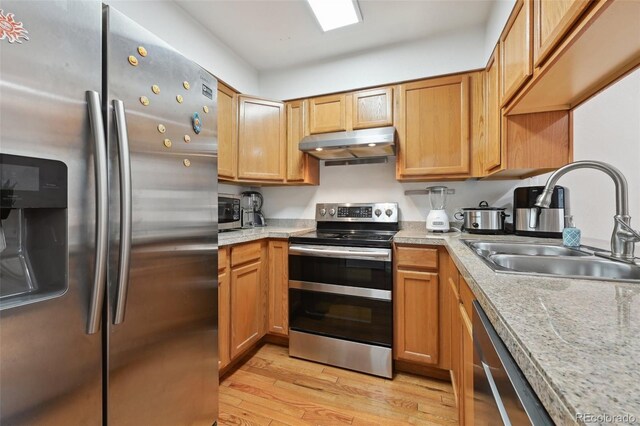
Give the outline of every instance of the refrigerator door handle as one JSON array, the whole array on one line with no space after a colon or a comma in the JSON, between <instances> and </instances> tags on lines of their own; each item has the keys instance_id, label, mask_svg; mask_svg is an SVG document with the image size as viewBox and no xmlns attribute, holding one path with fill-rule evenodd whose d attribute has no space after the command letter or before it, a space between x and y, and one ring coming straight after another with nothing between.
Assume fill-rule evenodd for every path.
<instances>
[{"instance_id":1,"label":"refrigerator door handle","mask_svg":"<svg viewBox=\"0 0 640 426\"><path fill-rule=\"evenodd\" d=\"M120 172L120 254L118 272L118 277L115 310L113 321L114 325L122 323L125 315L129 276L132 233L132 194L131 165L125 109L123 101L115 99L113 103L119 158Z\"/></svg>"},{"instance_id":2,"label":"refrigerator door handle","mask_svg":"<svg viewBox=\"0 0 640 426\"><path fill-rule=\"evenodd\" d=\"M88 107L90 126L95 145L94 160L96 187L96 246L93 284L88 315L87 334L96 334L99 330L105 289L107 261L108 237L108 183L106 141L99 93L94 91L86 91L86 98Z\"/></svg>"}]
</instances>

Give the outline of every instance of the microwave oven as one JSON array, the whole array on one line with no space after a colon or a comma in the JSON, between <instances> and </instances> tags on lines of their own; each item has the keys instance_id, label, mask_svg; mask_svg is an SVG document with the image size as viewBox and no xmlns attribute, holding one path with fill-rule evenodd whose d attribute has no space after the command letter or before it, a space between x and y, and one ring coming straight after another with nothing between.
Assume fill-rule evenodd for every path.
<instances>
[{"instance_id":1,"label":"microwave oven","mask_svg":"<svg viewBox=\"0 0 640 426\"><path fill-rule=\"evenodd\" d=\"M220 193L218 197L218 226L219 230L237 229L242 227L241 220L241 211L240 207L241 199L240 195Z\"/></svg>"}]
</instances>

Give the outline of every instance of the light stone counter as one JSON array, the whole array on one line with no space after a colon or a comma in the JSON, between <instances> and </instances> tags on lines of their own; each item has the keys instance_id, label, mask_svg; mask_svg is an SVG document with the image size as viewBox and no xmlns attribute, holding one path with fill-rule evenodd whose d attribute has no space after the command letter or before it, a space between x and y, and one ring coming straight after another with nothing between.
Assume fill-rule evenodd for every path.
<instances>
[{"instance_id":1,"label":"light stone counter","mask_svg":"<svg viewBox=\"0 0 640 426\"><path fill-rule=\"evenodd\" d=\"M266 227L257 228L243 229L235 231L219 233L218 236L218 245L221 247L248 242L262 239L273 238L288 238L292 236L302 234L313 231L316 227L290 227L264 226Z\"/></svg>"},{"instance_id":2,"label":"light stone counter","mask_svg":"<svg viewBox=\"0 0 640 426\"><path fill-rule=\"evenodd\" d=\"M598 422L584 422L578 418L578 414L633 416L640 425L640 284L528 276L495 273L460 240L467 239L525 241L534 239L510 236L486 236L455 233L438 235L416 230L402 230L396 236L394 242L406 244L445 245L448 251L492 323L556 424L629 424L634 420L630 417Z\"/></svg>"}]
</instances>

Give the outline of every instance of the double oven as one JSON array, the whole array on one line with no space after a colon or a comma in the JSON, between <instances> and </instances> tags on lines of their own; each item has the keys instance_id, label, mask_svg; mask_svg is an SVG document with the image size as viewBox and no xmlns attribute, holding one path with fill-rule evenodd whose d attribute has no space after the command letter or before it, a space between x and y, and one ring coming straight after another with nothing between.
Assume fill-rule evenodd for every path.
<instances>
[{"instance_id":1,"label":"double oven","mask_svg":"<svg viewBox=\"0 0 640 426\"><path fill-rule=\"evenodd\" d=\"M291 238L289 249L289 309L290 355L385 377L392 378L393 306L392 239L398 228L398 212L396 203L371 203L367 204L317 204L316 209L317 231Z\"/></svg>"}]
</instances>

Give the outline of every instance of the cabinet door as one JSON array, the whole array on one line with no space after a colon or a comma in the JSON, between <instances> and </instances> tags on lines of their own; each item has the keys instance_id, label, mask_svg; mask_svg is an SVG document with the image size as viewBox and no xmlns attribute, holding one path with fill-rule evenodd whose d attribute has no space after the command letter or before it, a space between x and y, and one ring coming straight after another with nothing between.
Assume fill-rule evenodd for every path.
<instances>
[{"instance_id":1,"label":"cabinet door","mask_svg":"<svg viewBox=\"0 0 640 426\"><path fill-rule=\"evenodd\" d=\"M447 276L447 289L450 295L449 299L451 320L451 358L452 384L457 401L459 407L461 403L462 367L462 345L461 324L459 310L459 306L460 302L458 290L458 271L452 259L448 257L447 267L448 271Z\"/></svg>"},{"instance_id":2,"label":"cabinet door","mask_svg":"<svg viewBox=\"0 0 640 426\"><path fill-rule=\"evenodd\" d=\"M218 107L218 177L232 180L237 177L237 136L238 94L230 88L219 82L218 83L217 99Z\"/></svg>"},{"instance_id":3,"label":"cabinet door","mask_svg":"<svg viewBox=\"0 0 640 426\"><path fill-rule=\"evenodd\" d=\"M305 101L293 101L286 104L287 112L287 181L304 181L305 154L298 147L301 140L305 135Z\"/></svg>"},{"instance_id":4,"label":"cabinet door","mask_svg":"<svg viewBox=\"0 0 640 426\"><path fill-rule=\"evenodd\" d=\"M239 96L239 148L238 179L273 181L283 181L286 173L286 121L284 104L280 102L269 101L243 96Z\"/></svg>"},{"instance_id":5,"label":"cabinet door","mask_svg":"<svg viewBox=\"0 0 640 426\"><path fill-rule=\"evenodd\" d=\"M462 391L462 424L470 426L474 426L474 386L473 381L474 367L473 344L472 324L464 307L460 305L461 330L462 338L462 374L463 378Z\"/></svg>"},{"instance_id":6,"label":"cabinet door","mask_svg":"<svg viewBox=\"0 0 640 426\"><path fill-rule=\"evenodd\" d=\"M532 44L531 35L531 0L518 0L503 32L500 41L500 53L501 57L500 64L501 69L500 74L500 93L501 105L503 105L512 97L532 73L532 55L531 48Z\"/></svg>"},{"instance_id":7,"label":"cabinet door","mask_svg":"<svg viewBox=\"0 0 640 426\"><path fill-rule=\"evenodd\" d=\"M425 272L397 270L397 276L396 291L394 296L395 302L395 315L396 359L416 362L429 365L438 364L438 352L439 342L438 337L439 321L438 298L438 274Z\"/></svg>"},{"instance_id":8,"label":"cabinet door","mask_svg":"<svg viewBox=\"0 0 640 426\"><path fill-rule=\"evenodd\" d=\"M353 93L352 111L353 129L358 129L380 127L393 125L393 94L391 86L386 88L360 91Z\"/></svg>"},{"instance_id":9,"label":"cabinet door","mask_svg":"<svg viewBox=\"0 0 640 426\"><path fill-rule=\"evenodd\" d=\"M307 100L295 101L288 102L286 106L287 112L287 182L299 182L304 184L319 185L319 160L299 150L299 144L303 137L308 136L307 109Z\"/></svg>"},{"instance_id":10,"label":"cabinet door","mask_svg":"<svg viewBox=\"0 0 640 426\"><path fill-rule=\"evenodd\" d=\"M497 45L486 67L485 80L486 123L486 133L484 150L483 171L487 173L500 166L502 162L501 131L501 115L498 88L499 86L499 52L500 46Z\"/></svg>"},{"instance_id":11,"label":"cabinet door","mask_svg":"<svg viewBox=\"0 0 640 426\"><path fill-rule=\"evenodd\" d=\"M231 357L234 358L246 349L250 347L262 337L263 322L263 305L261 279L261 262L256 262L247 265L234 268L231 271L231 289L230 293L231 303Z\"/></svg>"},{"instance_id":12,"label":"cabinet door","mask_svg":"<svg viewBox=\"0 0 640 426\"><path fill-rule=\"evenodd\" d=\"M309 99L309 130L311 134L341 131L346 131L346 95L342 94L313 98Z\"/></svg>"},{"instance_id":13,"label":"cabinet door","mask_svg":"<svg viewBox=\"0 0 640 426\"><path fill-rule=\"evenodd\" d=\"M537 67L545 60L562 38L590 4L590 0L534 0L533 6L534 22L533 31L534 35L533 54L534 66Z\"/></svg>"},{"instance_id":14,"label":"cabinet door","mask_svg":"<svg viewBox=\"0 0 640 426\"><path fill-rule=\"evenodd\" d=\"M230 361L230 286L228 269L223 272L219 272L218 277L218 335L219 357L219 369L226 367Z\"/></svg>"},{"instance_id":15,"label":"cabinet door","mask_svg":"<svg viewBox=\"0 0 640 426\"><path fill-rule=\"evenodd\" d=\"M288 241L270 241L268 248L269 274L269 288L268 295L269 299L268 330L271 333L288 336Z\"/></svg>"},{"instance_id":16,"label":"cabinet door","mask_svg":"<svg viewBox=\"0 0 640 426\"><path fill-rule=\"evenodd\" d=\"M470 126L469 75L458 75L427 80L400 85L399 93L400 101L398 117L398 125L399 145L397 178L401 180L442 175L453 175L468 174L470 169L469 156L469 130Z\"/></svg>"}]
</instances>

